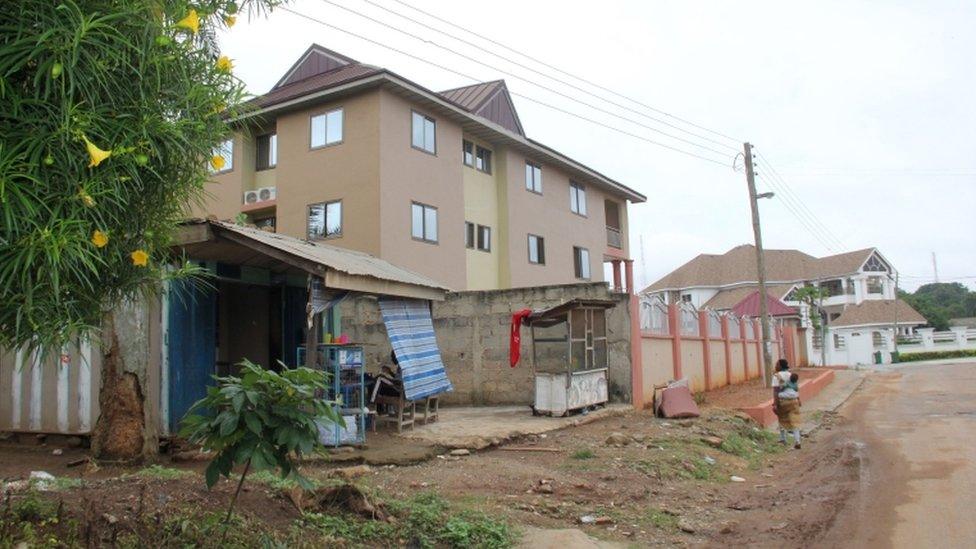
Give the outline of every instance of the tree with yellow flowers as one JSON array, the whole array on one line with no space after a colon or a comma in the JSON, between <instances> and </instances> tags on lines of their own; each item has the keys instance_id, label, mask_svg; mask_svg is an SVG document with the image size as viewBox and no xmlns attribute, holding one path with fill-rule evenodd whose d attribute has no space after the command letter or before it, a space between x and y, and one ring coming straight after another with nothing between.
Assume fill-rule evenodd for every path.
<instances>
[{"instance_id":1,"label":"tree with yellow flowers","mask_svg":"<svg viewBox=\"0 0 976 549\"><path fill-rule=\"evenodd\" d=\"M120 343L114 313L138 296L158 289L163 276L186 276L191 268L164 269L174 261L168 253L172 238L188 207L202 195L209 167L225 161L211 152L229 133L228 121L242 102L245 89L232 73L232 62L216 48L215 31L233 25L239 12L256 13L272 8L283 0L23 0L6 9L0 25L0 348L57 349L72 338L100 333L104 357L100 416L92 442L105 456L132 457L156 451L143 414L146 372L126 364L125 339Z\"/></svg>"}]
</instances>

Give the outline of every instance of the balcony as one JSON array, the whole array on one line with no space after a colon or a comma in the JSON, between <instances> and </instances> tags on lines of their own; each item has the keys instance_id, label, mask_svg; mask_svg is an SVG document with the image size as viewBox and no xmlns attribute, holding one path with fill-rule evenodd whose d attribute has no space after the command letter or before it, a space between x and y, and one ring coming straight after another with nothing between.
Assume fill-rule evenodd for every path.
<instances>
[{"instance_id":1,"label":"balcony","mask_svg":"<svg viewBox=\"0 0 976 549\"><path fill-rule=\"evenodd\" d=\"M606 227L607 237L607 242L608 246L618 249L622 249L622 237L620 229L608 226Z\"/></svg>"}]
</instances>

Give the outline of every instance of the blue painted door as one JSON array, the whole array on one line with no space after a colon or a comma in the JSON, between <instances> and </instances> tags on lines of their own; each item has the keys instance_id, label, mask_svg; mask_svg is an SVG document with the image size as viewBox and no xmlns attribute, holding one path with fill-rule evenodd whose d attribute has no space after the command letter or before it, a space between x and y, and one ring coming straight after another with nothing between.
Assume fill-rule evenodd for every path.
<instances>
[{"instance_id":1,"label":"blue painted door","mask_svg":"<svg viewBox=\"0 0 976 549\"><path fill-rule=\"evenodd\" d=\"M216 290L192 281L179 280L170 282L168 323L169 391L169 419L170 433L178 433L180 421L194 403L205 396L207 387L213 384L212 376L215 372L216 330Z\"/></svg>"}]
</instances>

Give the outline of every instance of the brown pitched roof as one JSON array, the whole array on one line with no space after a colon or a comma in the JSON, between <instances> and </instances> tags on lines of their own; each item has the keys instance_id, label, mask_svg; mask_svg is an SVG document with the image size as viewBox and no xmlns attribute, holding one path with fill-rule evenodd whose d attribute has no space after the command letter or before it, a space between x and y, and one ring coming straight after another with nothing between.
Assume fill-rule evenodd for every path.
<instances>
[{"instance_id":1,"label":"brown pitched roof","mask_svg":"<svg viewBox=\"0 0 976 549\"><path fill-rule=\"evenodd\" d=\"M761 312L761 304L759 291L755 290L732 308L732 313L741 317L759 317ZM770 316L777 317L794 317L799 316L798 310L785 304L780 300L767 293L767 311Z\"/></svg>"},{"instance_id":2,"label":"brown pitched roof","mask_svg":"<svg viewBox=\"0 0 976 549\"><path fill-rule=\"evenodd\" d=\"M829 324L833 327L855 326L877 324L894 324L897 315L897 324L926 324L926 319L905 301L899 300L866 300L856 305L849 305L840 316Z\"/></svg>"},{"instance_id":3,"label":"brown pitched roof","mask_svg":"<svg viewBox=\"0 0 976 549\"><path fill-rule=\"evenodd\" d=\"M270 91L247 102L248 111L233 120L239 121L262 115L266 112L296 108L300 104L311 103L330 93L340 93L376 85L389 86L425 104L436 106L480 137L520 149L529 156L548 162L577 176L601 186L613 194L637 203L646 201L646 196L555 150L525 136L504 82L500 81L479 84L474 87L491 84L496 93L490 97L478 94L479 113L453 100L448 95L462 95L464 87L439 94L383 68L364 64L330 50L313 44ZM475 101L474 96L465 100Z\"/></svg>"},{"instance_id":4,"label":"brown pitched roof","mask_svg":"<svg viewBox=\"0 0 976 549\"><path fill-rule=\"evenodd\" d=\"M721 255L701 254L646 288L645 291L694 287L723 286L741 282L757 282L756 251L754 245L740 245ZM780 283L812 280L821 277L840 276L856 272L875 249L869 248L836 255L817 258L797 250L765 249L767 280Z\"/></svg>"},{"instance_id":5,"label":"brown pitched roof","mask_svg":"<svg viewBox=\"0 0 976 549\"><path fill-rule=\"evenodd\" d=\"M743 286L719 291L716 295L703 304L703 308L707 308L715 310L727 310L732 308L753 293L758 292L758 286L754 285ZM795 284L768 284L766 287L767 293L776 298L782 300Z\"/></svg>"},{"instance_id":6,"label":"brown pitched roof","mask_svg":"<svg viewBox=\"0 0 976 549\"><path fill-rule=\"evenodd\" d=\"M456 103L471 112L484 117L520 135L525 135L521 123L504 80L497 80L457 88L440 92L440 95Z\"/></svg>"}]
</instances>

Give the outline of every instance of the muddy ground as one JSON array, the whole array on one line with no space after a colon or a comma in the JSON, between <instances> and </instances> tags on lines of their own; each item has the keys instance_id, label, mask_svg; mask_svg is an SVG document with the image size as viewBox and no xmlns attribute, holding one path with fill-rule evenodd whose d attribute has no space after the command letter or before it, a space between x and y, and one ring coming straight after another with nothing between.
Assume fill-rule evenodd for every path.
<instances>
[{"instance_id":1,"label":"muddy ground","mask_svg":"<svg viewBox=\"0 0 976 549\"><path fill-rule=\"evenodd\" d=\"M845 419L827 414L822 427L805 440L803 450L787 450L753 424L724 410L708 408L704 417L695 420L665 421L643 413L634 413L511 442L504 446L457 457L446 451L427 461L408 466L371 466L352 469L354 481L376 502L402 502L433 493L463 512L474 511L513 527L580 528L593 537L632 546L784 546L814 546L832 525L837 514L857 486L860 456L846 431ZM234 484L223 480L210 492L204 487L200 463L165 463L152 469L106 465L65 466L85 453L80 449L66 449L61 456L52 456L52 447L0 444L0 476L8 481L27 477L31 470L44 470L58 477L83 479L81 483L61 480L57 490L38 494L42 499L58 503L59 524L72 523L79 532L69 536L52 524L41 525L66 538L67 545L111 545L121 534L158 536L152 526L175 516L192 517L208 512L216 516L229 500ZM289 487L265 480L247 483L239 504L240 515L258 530L292 535L302 528L302 514L287 495ZM378 539L361 528L339 544L373 546L411 545L409 538ZM307 464L302 470L316 480L334 483L335 471L355 466L346 461ZM14 491L4 503L8 507L24 494ZM14 519L0 509L0 521ZM341 514L340 508L324 512Z\"/></svg>"}]
</instances>

